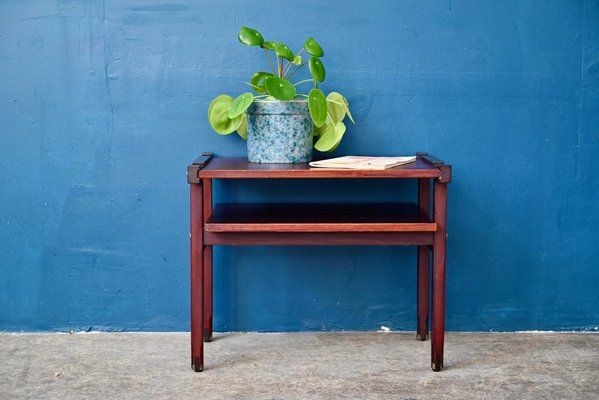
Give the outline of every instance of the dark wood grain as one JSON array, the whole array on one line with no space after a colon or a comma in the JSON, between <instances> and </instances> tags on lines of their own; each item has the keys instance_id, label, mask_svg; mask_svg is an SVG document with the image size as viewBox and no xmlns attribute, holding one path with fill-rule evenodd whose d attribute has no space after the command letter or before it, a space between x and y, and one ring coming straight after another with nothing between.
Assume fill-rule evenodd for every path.
<instances>
[{"instance_id":1,"label":"dark wood grain","mask_svg":"<svg viewBox=\"0 0 599 400\"><path fill-rule=\"evenodd\" d=\"M438 230L434 234L433 252L432 313L431 356L431 366L434 371L441 371L443 367L444 338L445 334L444 326L445 322L445 291L446 269L446 230L447 208L447 184L436 180L434 187L434 219L438 226Z\"/></svg>"},{"instance_id":2,"label":"dark wood grain","mask_svg":"<svg viewBox=\"0 0 599 400\"><path fill-rule=\"evenodd\" d=\"M440 170L431 164L419 158L414 162L385 170L351 170L312 168L307 163L291 164L250 163L246 158L220 158L216 157L197 173L200 178L220 178L224 179L231 178L347 178L420 178L424 177L435 178L440 176Z\"/></svg>"},{"instance_id":3,"label":"dark wood grain","mask_svg":"<svg viewBox=\"0 0 599 400\"><path fill-rule=\"evenodd\" d=\"M204 168L211 160L214 156L214 154L210 152L205 152L198 156L192 163L193 165L197 165L201 168Z\"/></svg>"},{"instance_id":4,"label":"dark wood grain","mask_svg":"<svg viewBox=\"0 0 599 400\"><path fill-rule=\"evenodd\" d=\"M447 183L451 182L451 166L436 158L420 152L415 162L387 170L338 170L309 168L308 164L255 164L240 158L211 158L211 154L206 153L188 167L188 180L190 184L191 250L191 327L192 369L202 372L204 365L204 340L209 341L212 337L212 245L355 245L381 246L392 245L418 245L417 337L423 341L428 332L430 297L430 249L432 256L431 367L439 372L443 367L445 304L447 191ZM223 204L212 207L212 178L219 179L282 178L415 178L419 180L418 206L410 203L324 204ZM433 215L431 220L431 179L434 180Z\"/></svg>"},{"instance_id":5,"label":"dark wood grain","mask_svg":"<svg viewBox=\"0 0 599 400\"><path fill-rule=\"evenodd\" d=\"M438 166L439 170L440 170L441 176L438 178L440 182L446 183L450 183L452 178L452 169L451 165L442 165Z\"/></svg>"},{"instance_id":6,"label":"dark wood grain","mask_svg":"<svg viewBox=\"0 0 599 400\"><path fill-rule=\"evenodd\" d=\"M436 224L428 219L420 218L417 205L409 203L334 203L268 204L261 203L257 204L220 204L216 205L212 216L205 225L205 232L361 232L436 232Z\"/></svg>"},{"instance_id":7,"label":"dark wood grain","mask_svg":"<svg viewBox=\"0 0 599 400\"><path fill-rule=\"evenodd\" d=\"M331 232L350 232L354 233L367 232L434 232L437 224L431 223L426 224L422 223L309 223L226 223L224 224L207 224L206 229L207 232L306 232L320 232L324 233Z\"/></svg>"},{"instance_id":8,"label":"dark wood grain","mask_svg":"<svg viewBox=\"0 0 599 400\"><path fill-rule=\"evenodd\" d=\"M191 297L190 305L191 307L191 363L192 369L197 372L202 371L204 366L203 323L203 295L204 273L203 267L204 259L204 242L202 224L203 226L203 201L202 184L190 184L190 263Z\"/></svg>"},{"instance_id":9,"label":"dark wood grain","mask_svg":"<svg viewBox=\"0 0 599 400\"><path fill-rule=\"evenodd\" d=\"M435 166L443 165L444 163L443 161L427 153L417 153L418 158L419 157L423 159L422 160L427 162Z\"/></svg>"},{"instance_id":10,"label":"dark wood grain","mask_svg":"<svg viewBox=\"0 0 599 400\"><path fill-rule=\"evenodd\" d=\"M428 246L418 246L417 273L417 339L423 341L428 339L429 300L430 296L429 285L430 287L430 252ZM430 197L431 195L430 186L431 188L430 179L424 178L418 180L418 203L419 213L428 220L430 217Z\"/></svg>"},{"instance_id":11,"label":"dark wood grain","mask_svg":"<svg viewBox=\"0 0 599 400\"><path fill-rule=\"evenodd\" d=\"M287 246L294 245L310 246L333 245L362 245L377 246L400 245L427 245L433 243L433 232L365 232L361 233L339 232L322 233L308 232L289 232L285 233L271 232L230 232L226 233L218 232L205 232L204 239L206 244L215 245L283 245Z\"/></svg>"},{"instance_id":12,"label":"dark wood grain","mask_svg":"<svg viewBox=\"0 0 599 400\"><path fill-rule=\"evenodd\" d=\"M204 325L204 341L208 342L212 341L213 333L212 325L213 315L213 252L212 246L205 246L204 249ZM212 179L202 179L203 193L203 217L202 217L204 226L211 217L212 213Z\"/></svg>"}]
</instances>

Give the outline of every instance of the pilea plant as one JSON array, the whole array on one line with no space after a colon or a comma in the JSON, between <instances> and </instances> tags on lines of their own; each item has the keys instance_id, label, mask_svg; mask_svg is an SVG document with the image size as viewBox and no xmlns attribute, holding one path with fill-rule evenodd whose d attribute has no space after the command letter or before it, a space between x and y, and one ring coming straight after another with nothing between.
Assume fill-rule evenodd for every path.
<instances>
[{"instance_id":1,"label":"pilea plant","mask_svg":"<svg viewBox=\"0 0 599 400\"><path fill-rule=\"evenodd\" d=\"M354 123L346 98L338 92L331 92L326 96L317 85L325 80L326 71L321 59L325 54L322 48L311 36L306 40L302 49L294 54L287 45L280 42L266 41L258 31L247 27L241 27L237 38L243 45L259 47L264 50L271 72L263 71L256 72L247 83L256 93L246 92L234 99L226 95L220 95L211 102L208 112L208 118L213 130L222 135L227 135L236 131L243 139L247 139L247 122L246 110L255 101L287 101L294 100L307 101L313 125L314 148L322 152L330 152L337 148L346 130L343 121L346 115ZM290 79L307 64L312 78L292 83ZM314 85L308 94L297 93L297 86L310 82ZM305 51L309 59L306 63L301 55ZM276 69L271 57L272 52L276 62Z\"/></svg>"}]
</instances>

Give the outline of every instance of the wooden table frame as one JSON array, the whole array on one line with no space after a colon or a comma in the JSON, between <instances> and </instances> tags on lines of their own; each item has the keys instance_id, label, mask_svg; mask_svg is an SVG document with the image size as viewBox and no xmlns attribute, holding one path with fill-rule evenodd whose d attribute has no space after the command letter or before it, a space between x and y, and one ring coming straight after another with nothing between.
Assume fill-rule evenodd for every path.
<instances>
[{"instance_id":1,"label":"wooden table frame","mask_svg":"<svg viewBox=\"0 0 599 400\"><path fill-rule=\"evenodd\" d=\"M305 164L255 164L243 159L213 157L212 153L203 153L186 169L190 188L191 334L191 368L198 372L204 369L204 342L212 341L212 249L215 245L418 245L417 268L417 340L428 340L430 288L432 278L431 366L434 371L440 371L443 367L445 303L447 193L447 184L451 182L451 166L425 153L418 153L416 162L385 170L348 170L314 169ZM356 205L338 205L341 214L319 220L311 210L327 205L279 205L266 208L259 205L219 205L213 208L212 179L253 179L257 178L280 179L309 178L347 178L418 179L418 205L392 204L367 209L381 209L371 215L356 214ZM394 207L405 211L409 218L402 220L402 211L393 212ZM285 215L285 206L293 207L291 216ZM432 252L432 276L430 272Z\"/></svg>"}]
</instances>

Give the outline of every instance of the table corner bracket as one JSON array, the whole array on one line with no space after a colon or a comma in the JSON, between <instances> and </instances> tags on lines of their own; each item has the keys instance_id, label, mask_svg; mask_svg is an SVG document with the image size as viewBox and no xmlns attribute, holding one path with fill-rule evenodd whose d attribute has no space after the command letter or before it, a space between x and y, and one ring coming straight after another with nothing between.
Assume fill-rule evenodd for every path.
<instances>
[{"instance_id":1,"label":"table corner bracket","mask_svg":"<svg viewBox=\"0 0 599 400\"><path fill-rule=\"evenodd\" d=\"M187 180L189 184L200 184L199 171L202 169L211 161L214 156L214 154L210 152L204 152L194 160L187 168Z\"/></svg>"},{"instance_id":2,"label":"table corner bracket","mask_svg":"<svg viewBox=\"0 0 599 400\"><path fill-rule=\"evenodd\" d=\"M440 170L441 174L438 179L439 182L443 183L448 184L451 182L452 178L452 169L451 165L443 164L441 165L437 165L436 167Z\"/></svg>"}]
</instances>

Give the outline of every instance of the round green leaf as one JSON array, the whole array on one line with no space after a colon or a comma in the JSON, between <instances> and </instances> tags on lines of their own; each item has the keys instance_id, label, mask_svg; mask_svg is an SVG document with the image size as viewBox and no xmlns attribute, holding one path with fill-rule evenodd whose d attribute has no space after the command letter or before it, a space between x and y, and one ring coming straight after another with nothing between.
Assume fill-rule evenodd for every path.
<instances>
[{"instance_id":1,"label":"round green leaf","mask_svg":"<svg viewBox=\"0 0 599 400\"><path fill-rule=\"evenodd\" d=\"M267 77L274 76L274 75L268 72L256 72L252 77L250 83L255 86L254 90L259 94L267 93L264 87L264 82Z\"/></svg>"},{"instance_id":2,"label":"round green leaf","mask_svg":"<svg viewBox=\"0 0 599 400\"><path fill-rule=\"evenodd\" d=\"M275 50L275 46L279 43L278 42L264 41L261 45L261 47L271 51Z\"/></svg>"},{"instance_id":3,"label":"round green leaf","mask_svg":"<svg viewBox=\"0 0 599 400\"><path fill-rule=\"evenodd\" d=\"M309 37L306 41L304 45L304 47L309 54L316 57L321 57L325 54L324 53L320 45L311 37Z\"/></svg>"},{"instance_id":4,"label":"round green leaf","mask_svg":"<svg viewBox=\"0 0 599 400\"><path fill-rule=\"evenodd\" d=\"M345 118L346 112L346 107L342 95L336 92L332 92L326 97L327 101L327 106L328 112L334 122L341 122Z\"/></svg>"},{"instance_id":5,"label":"round green leaf","mask_svg":"<svg viewBox=\"0 0 599 400\"><path fill-rule=\"evenodd\" d=\"M242 44L250 46L257 46L263 44L264 40L262 35L257 31L253 29L246 27L242 27L238 34L238 39Z\"/></svg>"},{"instance_id":6,"label":"round green leaf","mask_svg":"<svg viewBox=\"0 0 599 400\"><path fill-rule=\"evenodd\" d=\"M326 74L326 72L324 66L320 60L320 59L314 56L310 58L309 63L309 68L311 73L313 77L316 81L320 82L324 81Z\"/></svg>"},{"instance_id":7,"label":"round green leaf","mask_svg":"<svg viewBox=\"0 0 599 400\"><path fill-rule=\"evenodd\" d=\"M312 120L315 126L320 127L324 125L326 121L327 117L327 102L326 98L324 94L320 89L314 88L309 93L308 101L309 105L309 109Z\"/></svg>"},{"instance_id":8,"label":"round green leaf","mask_svg":"<svg viewBox=\"0 0 599 400\"><path fill-rule=\"evenodd\" d=\"M312 133L313 138L320 136L322 132L326 127L326 125L325 125L322 127L317 127L317 126L313 124L313 128Z\"/></svg>"},{"instance_id":9,"label":"round green leaf","mask_svg":"<svg viewBox=\"0 0 599 400\"><path fill-rule=\"evenodd\" d=\"M238 135L242 138L242 139L247 140L247 116L244 112L242 115L242 122L240 126L237 130Z\"/></svg>"},{"instance_id":10,"label":"round green leaf","mask_svg":"<svg viewBox=\"0 0 599 400\"><path fill-rule=\"evenodd\" d=\"M341 140L340 140L327 152L332 152L336 150L340 144L341 142Z\"/></svg>"},{"instance_id":11,"label":"round green leaf","mask_svg":"<svg viewBox=\"0 0 599 400\"><path fill-rule=\"evenodd\" d=\"M301 55L298 55L293 59L292 64L296 65L300 65L302 63L302 59Z\"/></svg>"},{"instance_id":12,"label":"round green leaf","mask_svg":"<svg viewBox=\"0 0 599 400\"><path fill-rule=\"evenodd\" d=\"M289 47L281 43L278 43L275 47L275 51L277 55L278 56L286 59L291 62L294 61L294 56L293 52L289 49Z\"/></svg>"},{"instance_id":13,"label":"round green leaf","mask_svg":"<svg viewBox=\"0 0 599 400\"><path fill-rule=\"evenodd\" d=\"M252 93L248 92L242 94L235 99L231 105L228 113L228 117L232 119L242 114L252 103L254 98Z\"/></svg>"},{"instance_id":14,"label":"round green leaf","mask_svg":"<svg viewBox=\"0 0 599 400\"><path fill-rule=\"evenodd\" d=\"M228 117L229 110L233 101L232 97L226 95L222 95L215 98L210 104L208 112L208 119L211 126L216 132L222 135L227 135L238 129L242 122L242 116L240 115L232 119Z\"/></svg>"},{"instance_id":15,"label":"round green leaf","mask_svg":"<svg viewBox=\"0 0 599 400\"><path fill-rule=\"evenodd\" d=\"M285 101L290 100L295 96L296 92L295 86L288 81L278 77L274 76L270 76L265 79L265 87L270 95L271 95L277 99Z\"/></svg>"},{"instance_id":16,"label":"round green leaf","mask_svg":"<svg viewBox=\"0 0 599 400\"><path fill-rule=\"evenodd\" d=\"M332 119L336 122L342 121L345 118L346 114L355 125L355 123L350 112L347 100L344 96L339 93L335 92L331 92L327 97L328 108L328 112Z\"/></svg>"},{"instance_id":17,"label":"round green leaf","mask_svg":"<svg viewBox=\"0 0 599 400\"><path fill-rule=\"evenodd\" d=\"M344 104L345 104L347 115L353 124L355 124L355 122L349 108L349 105L347 99L343 96L342 96Z\"/></svg>"},{"instance_id":18,"label":"round green leaf","mask_svg":"<svg viewBox=\"0 0 599 400\"><path fill-rule=\"evenodd\" d=\"M331 152L337 148L342 139L346 129L345 125L341 122L335 124L328 124L325 129L321 134L318 140L314 145L317 150L323 152Z\"/></svg>"}]
</instances>

